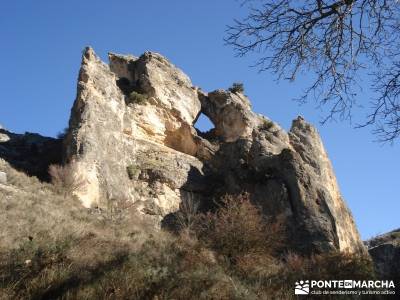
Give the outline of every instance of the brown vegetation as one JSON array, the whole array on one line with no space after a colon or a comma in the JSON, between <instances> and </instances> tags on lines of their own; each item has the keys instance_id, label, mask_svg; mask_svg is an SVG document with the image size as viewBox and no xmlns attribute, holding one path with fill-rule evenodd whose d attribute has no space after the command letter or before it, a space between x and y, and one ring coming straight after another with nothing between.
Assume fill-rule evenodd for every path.
<instances>
[{"instance_id":1,"label":"brown vegetation","mask_svg":"<svg viewBox=\"0 0 400 300\"><path fill-rule=\"evenodd\" d=\"M73 161L68 164L63 166L59 165L50 165L49 170L49 174L51 178L51 182L55 188L57 192L61 193L65 197L68 195L72 195L78 190L84 187L86 181L79 172L78 166L76 162Z\"/></svg>"},{"instance_id":2,"label":"brown vegetation","mask_svg":"<svg viewBox=\"0 0 400 300\"><path fill-rule=\"evenodd\" d=\"M304 257L282 251L284 232L280 223L264 220L257 207L252 204L245 195L225 197L215 213L200 214L192 197L188 196L186 213L182 213L182 231L177 234L154 230L132 214L123 214L123 219L107 218L109 212L98 209L82 209L76 201L68 195L64 197L53 192L52 186L27 177L23 174L7 169L11 185L8 191L0 189L0 209L4 212L0 216L2 224L1 237L7 237L0 248L0 299L293 299L294 282L299 279L312 278L328 279L369 278L373 276L370 261L366 258L349 254L331 253L320 256Z\"/></svg>"},{"instance_id":3,"label":"brown vegetation","mask_svg":"<svg viewBox=\"0 0 400 300\"><path fill-rule=\"evenodd\" d=\"M231 262L235 262L239 259L245 256L253 255L257 256L262 255L273 255L280 247L284 238L284 234L283 229L280 223L276 223L266 222L263 217L259 209L251 203L247 194L243 194L235 197L231 196L226 196L222 199L222 203L216 213L208 213L204 215L200 215L197 227L197 234L207 247L210 248L229 259Z\"/></svg>"}]
</instances>

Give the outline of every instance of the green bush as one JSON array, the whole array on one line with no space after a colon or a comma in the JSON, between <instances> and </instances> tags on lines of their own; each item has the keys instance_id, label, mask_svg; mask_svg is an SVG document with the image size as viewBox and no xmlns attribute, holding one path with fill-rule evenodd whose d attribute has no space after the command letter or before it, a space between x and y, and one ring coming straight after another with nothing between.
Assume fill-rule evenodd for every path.
<instances>
[{"instance_id":1,"label":"green bush","mask_svg":"<svg viewBox=\"0 0 400 300\"><path fill-rule=\"evenodd\" d=\"M140 171L140 170L137 166L133 165L129 165L128 167L127 165L127 172L129 179L133 180L138 178Z\"/></svg>"},{"instance_id":2,"label":"green bush","mask_svg":"<svg viewBox=\"0 0 400 300\"><path fill-rule=\"evenodd\" d=\"M148 99L148 97L144 94L139 93L135 91L133 91L127 96L126 101L128 105L131 104L144 104Z\"/></svg>"},{"instance_id":3,"label":"green bush","mask_svg":"<svg viewBox=\"0 0 400 300\"><path fill-rule=\"evenodd\" d=\"M243 93L244 91L244 87L243 83L238 82L234 82L236 83L233 83L231 87L228 90L231 92L236 94L237 93Z\"/></svg>"}]
</instances>

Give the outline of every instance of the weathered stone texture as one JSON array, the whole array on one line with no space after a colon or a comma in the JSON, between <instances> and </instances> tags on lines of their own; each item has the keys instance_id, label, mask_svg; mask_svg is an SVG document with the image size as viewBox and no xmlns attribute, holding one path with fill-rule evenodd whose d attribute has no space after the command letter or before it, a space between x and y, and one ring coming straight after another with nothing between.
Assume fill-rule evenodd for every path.
<instances>
[{"instance_id":1,"label":"weathered stone texture","mask_svg":"<svg viewBox=\"0 0 400 300\"><path fill-rule=\"evenodd\" d=\"M7 184L7 174L5 172L1 172L0 170L0 184Z\"/></svg>"},{"instance_id":2,"label":"weathered stone texture","mask_svg":"<svg viewBox=\"0 0 400 300\"><path fill-rule=\"evenodd\" d=\"M394 280L394 279L399 280L400 278L400 229L391 231L385 234L380 235L365 242L366 246L368 247L368 251L374 263L376 272L379 277Z\"/></svg>"},{"instance_id":3,"label":"weathered stone texture","mask_svg":"<svg viewBox=\"0 0 400 300\"><path fill-rule=\"evenodd\" d=\"M109 54L110 65L101 62L92 49L88 47L84 54L79 78L77 98L72 109L68 133L65 142L65 160L77 159L81 172L87 178L87 186L76 193L85 206L101 205L108 201L128 201L141 213L149 216L158 222L178 210L180 202L188 196L200 201L203 207L211 206L214 199L227 193L233 194L245 191L249 193L253 201L261 206L265 215L274 218L284 218L294 247L304 252L318 252L336 250L355 252L364 251L354 221L340 193L332 167L316 129L300 117L294 120L289 134L272 121L252 111L249 99L244 94L220 90L207 93L193 86L189 78L165 58L157 53L147 52L139 57L115 54ZM216 125L209 133L199 133L193 125L202 112Z\"/></svg>"}]
</instances>

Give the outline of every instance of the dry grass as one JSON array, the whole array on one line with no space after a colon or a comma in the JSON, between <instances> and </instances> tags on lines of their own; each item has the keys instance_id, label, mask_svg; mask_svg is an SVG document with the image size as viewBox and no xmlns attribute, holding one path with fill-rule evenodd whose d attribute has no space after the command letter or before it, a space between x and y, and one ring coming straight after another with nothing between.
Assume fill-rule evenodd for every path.
<instances>
[{"instance_id":1,"label":"dry grass","mask_svg":"<svg viewBox=\"0 0 400 300\"><path fill-rule=\"evenodd\" d=\"M0 230L0 299L245 299L294 299L293 289L295 280L307 278L330 278L341 279L371 277L370 261L362 257L334 253L322 256L302 257L295 254L278 253L283 240L282 229L279 223L266 223L257 208L252 205L245 196L225 198L221 207L213 214L197 214L193 203L188 199L187 213L191 219L184 218L181 224L190 226L190 230L184 230L179 234L156 231L137 219L137 215L124 214L123 219L109 218L106 211L84 209L71 197L57 194L51 185L42 183L12 169L0 160L0 169L8 174L10 185L0 187L0 221L3 225Z\"/></svg>"},{"instance_id":2,"label":"dry grass","mask_svg":"<svg viewBox=\"0 0 400 300\"><path fill-rule=\"evenodd\" d=\"M1 225L0 230L0 251L7 251L17 247L31 237L36 241L62 239L66 235L86 236L88 234L93 234L104 237L105 240L114 241L116 235L122 240L130 240L132 235L140 236L142 233L151 229L137 217L127 213L116 222L111 216L113 211L82 208L80 202L68 194L64 197L58 193L52 184L42 183L34 177L29 177L24 174L13 169L5 161L0 160L0 171L6 172L8 177L8 185L0 187L0 221Z\"/></svg>"}]
</instances>

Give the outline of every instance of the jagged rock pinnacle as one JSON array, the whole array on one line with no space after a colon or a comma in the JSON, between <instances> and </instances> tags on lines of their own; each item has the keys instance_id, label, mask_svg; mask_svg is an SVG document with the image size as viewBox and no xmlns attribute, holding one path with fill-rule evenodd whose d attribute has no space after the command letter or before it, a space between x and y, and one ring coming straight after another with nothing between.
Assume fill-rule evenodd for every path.
<instances>
[{"instance_id":1,"label":"jagged rock pinnacle","mask_svg":"<svg viewBox=\"0 0 400 300\"><path fill-rule=\"evenodd\" d=\"M219 90L207 93L194 86L188 76L158 53L147 52L139 57L109 53L109 66L99 60L92 48L88 47L84 52L79 78L77 98L72 109L68 134L64 141L64 156L66 160L77 160L81 174L86 178L87 185L75 193L85 206L100 206L109 201L130 201L138 213L146 215L160 225L170 215L178 211L181 201L190 196L206 207L218 196L246 191L267 217L284 218L292 246L306 253L334 250L357 252L364 249L350 213L340 193L331 164L316 129L299 116L294 121L289 133L285 132L278 124L252 111L249 99L241 93ZM193 127L200 114L205 114L214 124L215 128L209 132L201 133Z\"/></svg>"}]
</instances>

